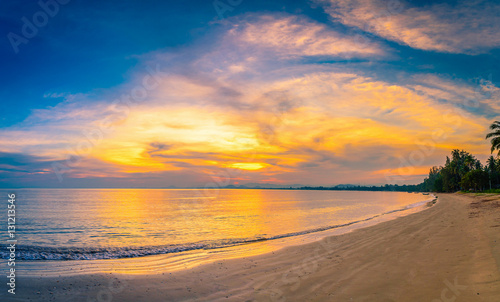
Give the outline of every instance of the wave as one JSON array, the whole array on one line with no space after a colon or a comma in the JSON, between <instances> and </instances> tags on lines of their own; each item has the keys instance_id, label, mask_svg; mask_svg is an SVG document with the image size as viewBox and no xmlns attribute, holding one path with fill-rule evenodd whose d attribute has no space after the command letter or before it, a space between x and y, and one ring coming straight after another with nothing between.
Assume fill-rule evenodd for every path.
<instances>
[{"instance_id":1,"label":"wave","mask_svg":"<svg viewBox=\"0 0 500 302\"><path fill-rule=\"evenodd\" d=\"M16 245L16 260L38 261L49 260L65 261L72 260L92 260L111 259L130 258L183 252L195 250L209 250L278 239L303 235L344 227L359 223L368 221L384 215L407 210L423 205L430 201L435 200L435 195L431 199L409 205L403 208L390 211L367 218L346 223L315 228L302 231L270 236L258 236L251 238L237 238L207 241L202 241L194 243L152 246L128 247L50 247L42 246ZM9 252L6 244L0 244L0 258L5 260L9 259Z\"/></svg>"}]
</instances>

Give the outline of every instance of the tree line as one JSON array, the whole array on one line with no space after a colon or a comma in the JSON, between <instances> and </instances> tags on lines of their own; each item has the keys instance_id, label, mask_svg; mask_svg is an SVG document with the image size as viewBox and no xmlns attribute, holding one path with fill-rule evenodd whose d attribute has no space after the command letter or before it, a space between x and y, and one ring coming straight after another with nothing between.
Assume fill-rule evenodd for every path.
<instances>
[{"instance_id":1,"label":"tree line","mask_svg":"<svg viewBox=\"0 0 500 302\"><path fill-rule=\"evenodd\" d=\"M309 186L305 186L297 188L285 188L283 189L310 190L323 190L346 191L386 191L409 192L420 192L424 191L423 183L415 185L411 185L403 184L405 185L391 184L387 184L379 186L360 186L362 185L336 186L329 187L321 186L315 187Z\"/></svg>"},{"instance_id":2,"label":"tree line","mask_svg":"<svg viewBox=\"0 0 500 302\"><path fill-rule=\"evenodd\" d=\"M490 156L484 166L477 158L471 154L463 150L455 149L451 152L451 156L447 156L444 166L435 166L430 169L429 174L422 183L414 185L406 185L388 184L381 186L366 186L346 185L330 187L311 187L307 186L296 189L303 190L345 190L368 191L395 191L418 192L445 192L468 191L483 191L500 192L500 121L494 121L490 127L491 132L486 135L486 139L491 139L491 153L499 149L498 157Z\"/></svg>"},{"instance_id":3,"label":"tree line","mask_svg":"<svg viewBox=\"0 0 500 302\"><path fill-rule=\"evenodd\" d=\"M444 166L430 168L429 176L423 181L423 191L445 192L468 191L482 191L489 189L495 188L499 185L498 178L498 170L500 162L492 156L488 160L488 164L483 166L480 161L471 154L462 150L454 149L451 154L451 158L447 156L446 161Z\"/></svg>"},{"instance_id":4,"label":"tree line","mask_svg":"<svg viewBox=\"0 0 500 302\"><path fill-rule=\"evenodd\" d=\"M424 191L445 192L468 191L479 191L492 190L500 188L500 157L490 156L487 160L486 164L484 165L470 153L456 149L451 152L451 157L446 156L446 161L444 166L436 167L431 168L428 176L421 185ZM500 121L495 121L490 127L491 132L486 135L486 139L491 139L491 153L500 149Z\"/></svg>"}]
</instances>

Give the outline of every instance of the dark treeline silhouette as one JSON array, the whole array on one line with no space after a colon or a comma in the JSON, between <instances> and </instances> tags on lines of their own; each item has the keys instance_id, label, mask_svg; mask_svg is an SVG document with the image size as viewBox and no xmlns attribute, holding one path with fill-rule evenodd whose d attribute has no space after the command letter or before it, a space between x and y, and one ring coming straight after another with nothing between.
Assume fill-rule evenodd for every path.
<instances>
[{"instance_id":1,"label":"dark treeline silhouette","mask_svg":"<svg viewBox=\"0 0 500 302\"><path fill-rule=\"evenodd\" d=\"M472 155L465 151L453 150L451 156L451 160L448 156L444 166L431 168L429 175L424 181L423 186L423 190L428 191L442 192L469 191L482 191L496 189L500 188L500 157L490 156L484 166ZM500 150L500 121L494 121L490 127L491 132L486 135L486 139L491 139L491 154L496 150Z\"/></svg>"},{"instance_id":2,"label":"dark treeline silhouette","mask_svg":"<svg viewBox=\"0 0 500 302\"><path fill-rule=\"evenodd\" d=\"M312 187L306 186L297 189L301 190L344 190L367 191L392 191L415 192L445 192L468 191L483 191L487 189L493 189L500 188L500 158L495 158L492 156L488 159L487 164L483 166L480 161L471 154L462 150L455 149L451 153L451 157L447 156L444 166L435 166L431 168L429 174L422 183L415 185L406 185L388 184L380 186L368 186L342 185L331 187Z\"/></svg>"},{"instance_id":3,"label":"dark treeline silhouette","mask_svg":"<svg viewBox=\"0 0 500 302\"><path fill-rule=\"evenodd\" d=\"M367 191L395 191L418 192L445 192L468 191L487 191L500 193L500 157L490 156L487 161L486 165L482 165L482 163L471 154L462 150L455 149L451 153L451 157L447 156L444 166L435 166L431 168L429 174L422 183L415 185L406 185L388 184L381 186L373 186L339 185L331 187L314 187L306 186L295 189L302 190L344 190ZM500 155L500 121L494 121L490 127L491 132L486 135L486 139L491 139L491 153L498 149Z\"/></svg>"},{"instance_id":4,"label":"dark treeline silhouette","mask_svg":"<svg viewBox=\"0 0 500 302\"><path fill-rule=\"evenodd\" d=\"M409 192L419 192L423 191L423 183L416 185L407 185L387 184L380 186L366 186L354 185L346 186L344 185L340 186L326 187L322 186L316 187L305 186L296 189L301 190L321 190L350 191L386 191Z\"/></svg>"},{"instance_id":5,"label":"dark treeline silhouette","mask_svg":"<svg viewBox=\"0 0 500 302\"><path fill-rule=\"evenodd\" d=\"M498 179L498 175L499 161L492 156L488 160L487 166L483 166L480 161L471 154L462 150L454 149L451 154L451 158L447 156L446 161L444 166L430 168L429 176L423 181L422 188L423 191L445 192L468 191L483 191L487 189L497 188L499 184Z\"/></svg>"},{"instance_id":6,"label":"dark treeline silhouette","mask_svg":"<svg viewBox=\"0 0 500 302\"><path fill-rule=\"evenodd\" d=\"M329 187L302 187L297 189L304 190L344 190L367 191L395 191L418 192L445 192L468 191L481 191L500 188L500 158L496 158L490 155L485 166L482 163L471 154L462 150L455 149L451 153L451 157L447 156L444 166L435 166L431 168L429 174L422 183L415 185L406 185L388 184L381 186L366 186L344 185Z\"/></svg>"},{"instance_id":7,"label":"dark treeline silhouette","mask_svg":"<svg viewBox=\"0 0 500 302\"><path fill-rule=\"evenodd\" d=\"M490 156L484 166L472 155L465 151L453 150L451 156L451 160L448 156L444 166L431 168L429 175L425 180L422 187L424 191L446 192L465 191L480 191L491 190L500 188L500 157ZM491 139L491 154L496 150L500 150L500 121L494 121L490 127L491 132L486 135L486 139Z\"/></svg>"}]
</instances>

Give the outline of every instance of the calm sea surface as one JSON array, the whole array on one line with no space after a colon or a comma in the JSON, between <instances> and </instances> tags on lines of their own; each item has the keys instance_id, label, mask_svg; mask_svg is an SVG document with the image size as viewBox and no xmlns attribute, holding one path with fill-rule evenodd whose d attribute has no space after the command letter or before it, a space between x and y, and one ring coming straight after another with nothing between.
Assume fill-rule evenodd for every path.
<instances>
[{"instance_id":1,"label":"calm sea surface","mask_svg":"<svg viewBox=\"0 0 500 302\"><path fill-rule=\"evenodd\" d=\"M31 261L112 259L202 251L216 251L226 248L242 250L254 243L275 241L290 242L301 236L317 234L347 225L351 226L395 211L402 212L430 198L421 194L390 192L269 190L254 190L226 189L217 190L177 189L20 189L16 190L0 190L6 208L9 193L16 193L16 233L18 241L18 260ZM7 239L7 209L0 216L0 224L4 230L1 245L4 246ZM2 247L0 254L4 260L7 256L6 247Z\"/></svg>"}]
</instances>

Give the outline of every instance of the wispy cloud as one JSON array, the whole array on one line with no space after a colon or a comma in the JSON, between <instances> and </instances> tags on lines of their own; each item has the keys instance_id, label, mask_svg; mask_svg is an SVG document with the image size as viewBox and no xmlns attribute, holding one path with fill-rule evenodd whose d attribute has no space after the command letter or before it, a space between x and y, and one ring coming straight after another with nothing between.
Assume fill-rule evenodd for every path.
<instances>
[{"instance_id":1,"label":"wispy cloud","mask_svg":"<svg viewBox=\"0 0 500 302\"><path fill-rule=\"evenodd\" d=\"M459 53L474 54L481 53L500 46L500 34L497 29L500 25L500 4L489 1L469 1L439 2L417 6L412 5L405 1L361 0L318 0L317 2L325 6L325 10L335 19L349 26L353 26L395 42L419 49L453 53Z\"/></svg>"},{"instance_id":2,"label":"wispy cloud","mask_svg":"<svg viewBox=\"0 0 500 302\"><path fill-rule=\"evenodd\" d=\"M342 34L327 27L326 25L309 20L303 17L291 16L277 16L268 15L251 18L236 26L228 32L228 38L233 39L242 49L250 47L259 51L259 53L265 52L272 53L279 57L290 58L304 56L334 56L346 58L359 57L370 57L379 56L384 53L382 47L374 42L367 42L355 36L353 37Z\"/></svg>"},{"instance_id":3,"label":"wispy cloud","mask_svg":"<svg viewBox=\"0 0 500 302\"><path fill-rule=\"evenodd\" d=\"M401 164L398 158L414 149L416 140L424 140L436 129L446 129L448 138L436 144L438 151L426 163L431 164L455 145L465 146L471 150L480 150L486 142L469 139L473 137L481 137L488 122L483 118L465 113L460 115L461 125L457 127L454 121L443 118L445 112L458 109L453 103L441 103L431 95L423 95L413 87L407 87L381 81L354 73L345 73L333 68L328 71L290 74L288 69L273 71L280 75L272 82L264 82L257 76L250 82L239 85L237 103L252 107L251 111L217 101L217 95L224 96L216 86L209 90L201 90L190 94L190 102L174 102L180 95L175 91L161 90L143 103L132 108L127 118L115 125L112 133L88 154L89 160L68 172L69 177L124 177L128 175L147 177L151 175L187 171L209 176L225 169L246 171L237 174L250 181L260 181L265 178L274 177L284 182L298 182L303 175L309 175L309 182L333 183L342 175L347 178L360 173L356 178L369 182L384 182L381 170L398 168ZM97 106L84 109L94 111L84 115L73 113L73 134L67 133L66 142L78 142L84 129L89 127L87 116L99 116L102 109ZM39 124L45 126L23 129L22 137L33 137L41 133L61 133L66 127L45 115L38 114ZM59 154L62 161L66 153L66 147L61 146L59 141L42 140L36 144L46 154ZM66 116L70 110L64 107L51 109L55 116ZM28 152L33 150L33 141L18 145ZM168 76L161 81L168 87L172 77ZM7 130L3 130L2 137L13 135ZM73 104L67 106L78 112ZM447 92L438 86L437 91Z\"/></svg>"},{"instance_id":4,"label":"wispy cloud","mask_svg":"<svg viewBox=\"0 0 500 302\"><path fill-rule=\"evenodd\" d=\"M158 86L139 102L119 108L114 97L126 94L141 81L142 73L139 69L129 82L99 94L65 96L66 100L56 106L34 111L22 124L0 129L0 150L10 162L26 158L34 159L26 163L44 172L50 162L62 162L82 143L89 139L86 133L97 128L103 119L112 121L102 140L90 148L78 165L72 165L66 173L69 185L74 183L72 179L102 179L111 185L119 183L130 185L132 177L137 184L153 183L157 186L176 185L202 185L222 171L233 171L232 177L241 183L271 180L284 183L329 184L344 182L385 183L384 173L400 168L401 158L416 148L416 143L429 138L429 134L437 130L445 131L447 136L436 142L436 151L427 157L414 174L421 173L424 167L440 163L443 156L452 148L460 146L474 152L488 149L482 137L489 122L483 111L466 110L457 100L457 95L472 99L476 93L473 85L434 75L415 76L402 73L397 83L366 75L362 71L333 64L316 64L300 58L320 56L377 60L387 52L378 43L358 44L356 38L340 34L327 26L302 17L268 15L235 17L229 20L222 31L210 41L203 41L179 50L155 52L141 57L141 64L156 64L165 67L156 79ZM499 89L490 82L482 82L480 88L491 92L491 97L478 98L479 108L499 109L493 105Z\"/></svg>"}]
</instances>

